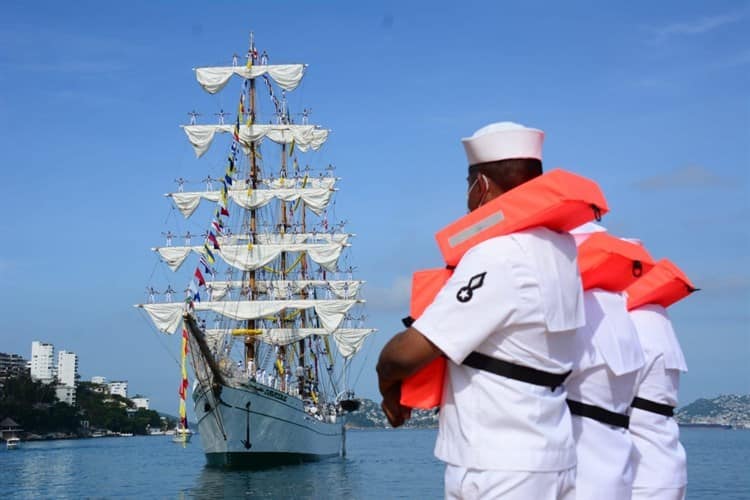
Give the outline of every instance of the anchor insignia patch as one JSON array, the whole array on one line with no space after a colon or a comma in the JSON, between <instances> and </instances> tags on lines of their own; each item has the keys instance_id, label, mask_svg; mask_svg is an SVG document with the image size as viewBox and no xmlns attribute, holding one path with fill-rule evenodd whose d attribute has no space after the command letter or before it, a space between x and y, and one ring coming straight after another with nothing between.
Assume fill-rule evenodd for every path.
<instances>
[{"instance_id":1,"label":"anchor insignia patch","mask_svg":"<svg viewBox=\"0 0 750 500\"><path fill-rule=\"evenodd\" d=\"M457 293L456 297L459 302L464 303L470 301L473 297L473 292L478 289L482 287L486 273L487 272L482 272L470 278L470 279L467 285L460 288Z\"/></svg>"}]
</instances>

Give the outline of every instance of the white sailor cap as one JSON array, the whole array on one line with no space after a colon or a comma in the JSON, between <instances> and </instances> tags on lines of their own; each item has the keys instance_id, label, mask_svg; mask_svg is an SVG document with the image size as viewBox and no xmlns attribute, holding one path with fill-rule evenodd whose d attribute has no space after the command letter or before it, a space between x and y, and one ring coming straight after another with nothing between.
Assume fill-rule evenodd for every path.
<instances>
[{"instance_id":1,"label":"white sailor cap","mask_svg":"<svg viewBox=\"0 0 750 500\"><path fill-rule=\"evenodd\" d=\"M598 224L592 222L588 222L571 230L570 233L574 238L576 246L578 247L592 235L599 232L607 232L606 228Z\"/></svg>"},{"instance_id":2,"label":"white sailor cap","mask_svg":"<svg viewBox=\"0 0 750 500\"><path fill-rule=\"evenodd\" d=\"M542 160L542 148L544 137L544 132L540 130L531 128L512 122L496 122L481 128L474 133L471 137L462 139L469 165L509 159L528 158Z\"/></svg>"}]
</instances>

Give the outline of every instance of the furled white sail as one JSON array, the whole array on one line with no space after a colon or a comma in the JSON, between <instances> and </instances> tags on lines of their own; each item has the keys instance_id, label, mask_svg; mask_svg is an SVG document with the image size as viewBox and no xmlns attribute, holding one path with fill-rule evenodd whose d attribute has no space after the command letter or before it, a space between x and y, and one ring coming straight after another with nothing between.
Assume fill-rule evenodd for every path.
<instances>
[{"instance_id":1,"label":"furled white sail","mask_svg":"<svg viewBox=\"0 0 750 500\"><path fill-rule=\"evenodd\" d=\"M364 282L355 280L255 280L256 290L260 293L268 294L273 298L285 298L289 292L297 295L304 291L314 287L329 288L338 299L351 299L355 298ZM210 292L210 300L217 301L227 296L227 292L231 289L241 289L248 284L240 281L209 281L206 285Z\"/></svg>"},{"instance_id":2,"label":"furled white sail","mask_svg":"<svg viewBox=\"0 0 750 500\"><path fill-rule=\"evenodd\" d=\"M291 91L295 89L299 84L304 75L306 65L300 64L290 64L286 65L255 65L248 68L244 66L216 67L202 67L195 70L198 83L209 93L214 94L223 89L234 74L246 79L253 79L261 76L267 74L284 90Z\"/></svg>"},{"instance_id":3,"label":"furled white sail","mask_svg":"<svg viewBox=\"0 0 750 500\"><path fill-rule=\"evenodd\" d=\"M261 245L224 245L218 251L224 261L233 267L245 271L257 269L268 264L279 256L283 252L305 252L315 262L327 270L332 272L336 270L338 260L343 250L344 245L336 243L310 244L301 244Z\"/></svg>"},{"instance_id":4,"label":"furled white sail","mask_svg":"<svg viewBox=\"0 0 750 500\"><path fill-rule=\"evenodd\" d=\"M317 215L321 215L328 205L334 192L328 188L291 188L289 189L270 189L244 190L228 190L228 196L234 203L243 208L250 209L256 209L266 205L275 198L289 202L301 199L309 209ZM220 198L220 191L207 191L203 192L179 192L167 194L186 218L190 217L197 208L202 198L211 202L218 202Z\"/></svg>"},{"instance_id":5,"label":"furled white sail","mask_svg":"<svg viewBox=\"0 0 750 500\"><path fill-rule=\"evenodd\" d=\"M271 141L281 144L290 144L294 142L296 148L304 152L310 149L317 150L327 139L330 130L318 128L312 125L268 124L270 125L254 124L249 126L245 125L240 125L239 139L244 148L249 148L251 143L258 142L267 137ZM201 157L210 147L216 133L233 133L235 125L227 124L217 124L213 125L187 125L183 126L197 157Z\"/></svg>"},{"instance_id":6,"label":"furled white sail","mask_svg":"<svg viewBox=\"0 0 750 500\"><path fill-rule=\"evenodd\" d=\"M289 244L294 243L298 244L308 242L324 242L331 243L346 244L351 234L341 233L324 233L289 233L285 234L273 233L261 233L256 235L257 243L262 244ZM244 239L249 238L249 235L244 235Z\"/></svg>"},{"instance_id":7,"label":"furled white sail","mask_svg":"<svg viewBox=\"0 0 750 500\"><path fill-rule=\"evenodd\" d=\"M214 255L218 254L225 262L237 269L244 271L254 270L269 264L283 252L305 252L315 262L327 270L332 272L336 271L338 260L346 244L345 242L333 242L329 243L298 243L265 245L259 244L249 246L245 244L237 245L224 245L218 250L213 251ZM205 250L203 246L171 246L154 248L172 271L177 271L191 251L205 256Z\"/></svg>"},{"instance_id":8,"label":"furled white sail","mask_svg":"<svg viewBox=\"0 0 750 500\"><path fill-rule=\"evenodd\" d=\"M152 304L140 304L136 306L144 309L148 314L152 321L159 331L169 334L173 334L177 329L180 323L182 316L185 311L185 303L154 303Z\"/></svg>"},{"instance_id":9,"label":"furled white sail","mask_svg":"<svg viewBox=\"0 0 750 500\"><path fill-rule=\"evenodd\" d=\"M177 271L189 254L193 248L189 247L162 247L155 249L159 254L161 258L168 266L173 271Z\"/></svg>"},{"instance_id":10,"label":"furled white sail","mask_svg":"<svg viewBox=\"0 0 750 500\"><path fill-rule=\"evenodd\" d=\"M270 329L260 329L261 333L253 336L262 342L274 345L288 345L312 335L332 335L341 355L346 358L356 353L361 347L367 336L376 331L375 329L355 328L340 328L331 333L321 328L274 328ZM205 333L209 345L214 351L221 340L232 334L232 329L207 329Z\"/></svg>"},{"instance_id":11,"label":"furled white sail","mask_svg":"<svg viewBox=\"0 0 750 500\"><path fill-rule=\"evenodd\" d=\"M235 203L243 208L250 209L256 209L266 205L275 198L284 201L291 202L300 199L315 213L319 216L326 209L331 199L336 178L335 177L299 180L293 179L279 179L269 180L266 184L274 186L269 189L260 189L250 190L244 181L235 181L233 187L228 190L228 196ZM197 208L202 199L212 202L219 202L221 194L218 190L197 192L176 192L167 194L186 218L190 217Z\"/></svg>"},{"instance_id":12,"label":"furled white sail","mask_svg":"<svg viewBox=\"0 0 750 500\"><path fill-rule=\"evenodd\" d=\"M353 300L268 300L270 301L197 302L193 303L194 311L210 311L235 320L252 320L274 315L286 310L292 310L313 309L325 330L333 333L340 325L347 311L355 304L363 301Z\"/></svg>"},{"instance_id":13,"label":"furled white sail","mask_svg":"<svg viewBox=\"0 0 750 500\"><path fill-rule=\"evenodd\" d=\"M167 195L172 198L173 201L185 218L189 218L199 206L201 199L205 199L212 202L218 202L220 198L220 193L217 191L208 191L204 192L183 192L171 193Z\"/></svg>"},{"instance_id":14,"label":"furled white sail","mask_svg":"<svg viewBox=\"0 0 750 500\"><path fill-rule=\"evenodd\" d=\"M262 183L274 189L284 189L294 187L319 188L333 188L334 184L339 179L335 177L331 177L317 176L319 177L297 178L279 177L275 178L263 179ZM235 182L235 187L242 189L246 189L250 187L246 181L237 181L245 183L238 185Z\"/></svg>"}]
</instances>

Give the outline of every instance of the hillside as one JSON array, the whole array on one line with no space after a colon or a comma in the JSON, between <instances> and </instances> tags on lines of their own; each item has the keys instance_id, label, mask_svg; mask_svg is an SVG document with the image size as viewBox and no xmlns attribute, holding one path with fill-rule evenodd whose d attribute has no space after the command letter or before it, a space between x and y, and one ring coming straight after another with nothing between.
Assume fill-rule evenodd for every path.
<instances>
[{"instance_id":1,"label":"hillside","mask_svg":"<svg viewBox=\"0 0 750 500\"><path fill-rule=\"evenodd\" d=\"M86 436L97 430L123 433L146 434L148 426L158 428L163 424L158 413L154 411L136 408L131 400L115 395L102 394L95 385L87 382L80 382L76 390L76 405L72 406L57 400L53 386L47 385L32 380L25 374L5 381L0 392L0 420L8 417L14 420L24 430L26 437L67 437Z\"/></svg>"},{"instance_id":2,"label":"hillside","mask_svg":"<svg viewBox=\"0 0 750 500\"><path fill-rule=\"evenodd\" d=\"M348 415L346 421L348 427L359 428L383 428L390 427L382 410L380 404L368 399L362 399L360 409ZM404 427L407 428L422 428L437 427L438 419L437 411L432 410L416 410L412 412L412 418L408 420Z\"/></svg>"},{"instance_id":3,"label":"hillside","mask_svg":"<svg viewBox=\"0 0 750 500\"><path fill-rule=\"evenodd\" d=\"M705 425L709 424L718 425L729 425L740 428L750 428L750 395L721 395L712 399L701 398L677 410L675 416L680 424Z\"/></svg>"},{"instance_id":4,"label":"hillside","mask_svg":"<svg viewBox=\"0 0 750 500\"><path fill-rule=\"evenodd\" d=\"M750 428L750 395L723 395L710 399L701 398L677 410L674 416L681 425L726 425L738 428ZM368 399L363 399L359 410L347 416L347 423L349 427L358 428L385 428L390 427L378 403ZM436 411L417 410L413 412L412 418L405 424L405 428L423 428L436 427L438 422L438 415Z\"/></svg>"}]
</instances>

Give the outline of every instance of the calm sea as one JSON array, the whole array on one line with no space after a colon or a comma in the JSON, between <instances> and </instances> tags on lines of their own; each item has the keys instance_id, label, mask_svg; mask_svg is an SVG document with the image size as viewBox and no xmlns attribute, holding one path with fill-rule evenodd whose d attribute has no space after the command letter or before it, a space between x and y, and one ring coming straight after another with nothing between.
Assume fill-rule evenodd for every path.
<instances>
[{"instance_id":1,"label":"calm sea","mask_svg":"<svg viewBox=\"0 0 750 500\"><path fill-rule=\"evenodd\" d=\"M431 456L436 430L373 430L347 432L348 454L346 458L299 466L291 466L256 472L215 470L206 467L198 437L184 448L164 437L101 438L95 439L25 443L22 449L13 451L0 450L0 498L228 498L251 497L294 498L441 498L443 465ZM688 499L750 499L750 431L688 428L681 431L689 458L689 480Z\"/></svg>"}]
</instances>

